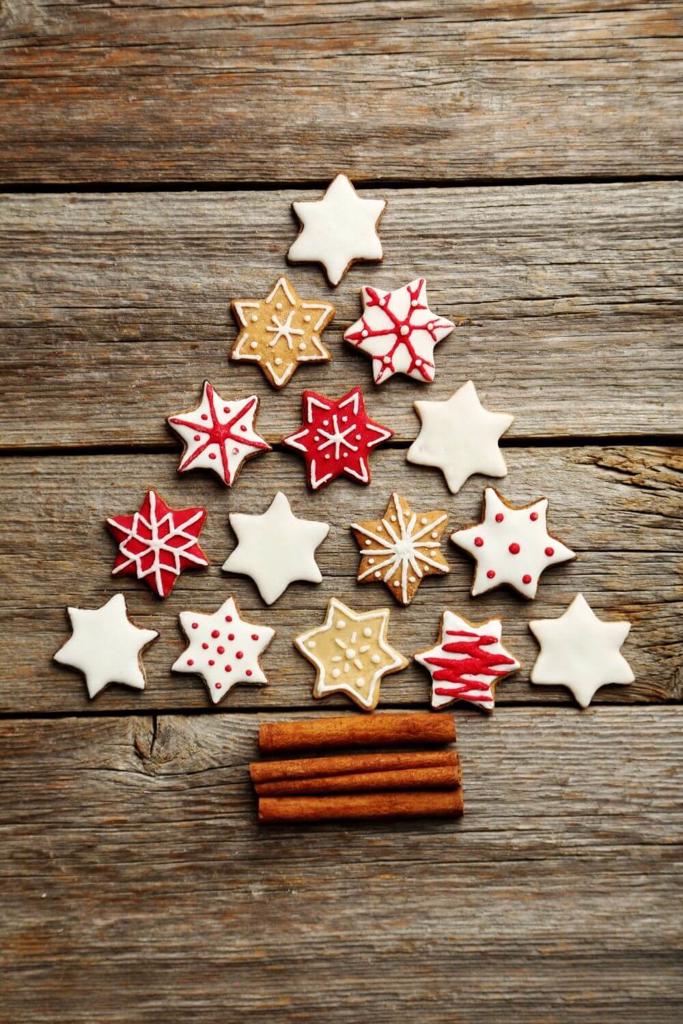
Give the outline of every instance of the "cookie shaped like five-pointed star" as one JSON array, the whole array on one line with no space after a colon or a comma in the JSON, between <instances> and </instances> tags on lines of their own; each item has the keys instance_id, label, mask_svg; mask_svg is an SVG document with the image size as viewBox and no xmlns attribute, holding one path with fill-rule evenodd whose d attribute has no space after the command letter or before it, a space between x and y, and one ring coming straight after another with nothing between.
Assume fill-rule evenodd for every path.
<instances>
[{"instance_id":1,"label":"cookie shaped like five-pointed star","mask_svg":"<svg viewBox=\"0 0 683 1024\"><path fill-rule=\"evenodd\" d=\"M418 401L413 405L421 421L420 433L407 452L407 460L414 464L439 468L443 473L451 493L457 493L472 474L480 474L493 477L504 477L508 471L498 444L499 438L507 431L514 419L513 415L489 412L481 405L473 381L468 381L446 401Z\"/></svg>"},{"instance_id":2,"label":"cookie shaped like five-pointed star","mask_svg":"<svg viewBox=\"0 0 683 1024\"><path fill-rule=\"evenodd\" d=\"M620 650L630 631L630 623L626 620L605 622L597 617L582 594L578 594L561 616L556 619L532 620L529 625L541 648L530 675L532 683L539 685L562 685L570 689L581 707L588 707L597 689L608 684L628 684L634 682L635 676Z\"/></svg>"},{"instance_id":3,"label":"cookie shaped like five-pointed star","mask_svg":"<svg viewBox=\"0 0 683 1024\"><path fill-rule=\"evenodd\" d=\"M322 625L298 636L295 641L296 648L318 669L312 695L318 699L334 693L344 693L365 711L372 711L378 704L381 681L384 675L401 670L408 665L409 661L389 644L387 638L389 611L385 609L356 613L336 598L332 598L329 603L325 620Z\"/></svg>"},{"instance_id":4,"label":"cookie shaped like five-pointed star","mask_svg":"<svg viewBox=\"0 0 683 1024\"><path fill-rule=\"evenodd\" d=\"M323 265L330 285L337 286L352 263L361 260L377 261L382 259L382 247L376 228L386 205L386 200L363 199L359 196L348 177L339 173L328 187L323 199L315 201L298 201L293 203L293 208L302 225L300 233L287 252L290 262L317 262Z\"/></svg>"},{"instance_id":5,"label":"cookie shaped like five-pointed star","mask_svg":"<svg viewBox=\"0 0 683 1024\"><path fill-rule=\"evenodd\" d=\"M85 677L89 698L93 698L110 683L120 683L136 689L144 689L145 679L140 659L142 651L160 635L157 631L136 627L128 618L124 594L116 594L108 602L98 609L83 609L72 607L67 608L72 628L72 637L54 654L54 659L58 662L81 671Z\"/></svg>"},{"instance_id":6,"label":"cookie shaped like five-pointed star","mask_svg":"<svg viewBox=\"0 0 683 1024\"><path fill-rule=\"evenodd\" d=\"M243 360L256 362L269 382L276 388L285 387L300 363L329 361L331 356L321 339L322 333L333 317L336 309L329 303L301 299L292 284L285 277L281 277L265 300L249 299L234 300L231 304L232 311L241 329L231 351L230 358L237 361Z\"/></svg>"},{"instance_id":7,"label":"cookie shaped like five-pointed star","mask_svg":"<svg viewBox=\"0 0 683 1024\"><path fill-rule=\"evenodd\" d=\"M297 518L292 512L288 499L283 492L278 492L266 512L260 515L231 513L229 519L238 539L238 545L222 566L225 571L246 574L254 580L264 601L268 604L275 602L293 581L321 582L322 577L315 559L315 551L327 536L330 528L328 523Z\"/></svg>"},{"instance_id":8,"label":"cookie shaped like five-pointed star","mask_svg":"<svg viewBox=\"0 0 683 1024\"><path fill-rule=\"evenodd\" d=\"M441 551L441 537L447 526L447 513L441 509L418 513L413 511L405 498L394 492L390 499L383 517L373 520L365 520L352 524L351 529L361 554L357 578L358 582L383 582L398 601L405 605L410 603L423 579L429 575L449 573L449 567Z\"/></svg>"}]
</instances>

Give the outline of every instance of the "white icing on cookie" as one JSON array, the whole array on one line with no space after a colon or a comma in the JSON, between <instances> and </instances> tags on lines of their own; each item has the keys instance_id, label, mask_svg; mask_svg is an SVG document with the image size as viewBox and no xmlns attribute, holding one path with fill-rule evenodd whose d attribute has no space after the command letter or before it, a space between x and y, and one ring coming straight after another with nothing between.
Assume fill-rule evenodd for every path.
<instances>
[{"instance_id":1,"label":"white icing on cookie","mask_svg":"<svg viewBox=\"0 0 683 1024\"><path fill-rule=\"evenodd\" d=\"M293 581L321 582L322 576L315 560L315 551L327 536L330 528L328 523L297 518L292 512L289 502L284 493L278 492L266 512L260 515L233 513L229 516L231 525L238 538L238 545L222 566L225 571L246 574L254 580L264 601L269 605L277 600Z\"/></svg>"},{"instance_id":2,"label":"white icing on cookie","mask_svg":"<svg viewBox=\"0 0 683 1024\"><path fill-rule=\"evenodd\" d=\"M413 404L421 421L420 433L407 452L407 460L413 464L441 468L451 493L457 493L472 474L481 474L493 477L504 477L507 473L506 465L498 446L498 440L509 428L514 418L511 414L491 413L481 405L473 381L468 381L446 401L419 401Z\"/></svg>"},{"instance_id":3,"label":"white icing on cookie","mask_svg":"<svg viewBox=\"0 0 683 1024\"><path fill-rule=\"evenodd\" d=\"M136 689L144 689L145 679L140 660L141 652L160 635L157 631L138 628L128 619L124 594L114 595L106 604L94 610L69 607L68 612L72 628L72 636L54 655L55 661L79 670L84 674L89 697L93 698L110 683L120 683Z\"/></svg>"},{"instance_id":4,"label":"white icing on cookie","mask_svg":"<svg viewBox=\"0 0 683 1024\"><path fill-rule=\"evenodd\" d=\"M529 621L529 627L541 647L530 677L532 682L539 685L563 685L570 689L581 707L588 707L597 689L608 684L628 684L634 681L635 676L620 650L630 631L630 623L624 620L620 621L604 622L597 617L582 594L578 594L559 618Z\"/></svg>"}]
</instances>

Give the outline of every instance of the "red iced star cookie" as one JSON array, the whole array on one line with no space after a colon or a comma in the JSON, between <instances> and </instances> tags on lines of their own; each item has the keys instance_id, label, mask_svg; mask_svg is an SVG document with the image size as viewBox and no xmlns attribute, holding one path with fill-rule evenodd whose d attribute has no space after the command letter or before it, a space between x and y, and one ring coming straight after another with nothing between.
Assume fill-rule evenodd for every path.
<instances>
[{"instance_id":1,"label":"red iced star cookie","mask_svg":"<svg viewBox=\"0 0 683 1024\"><path fill-rule=\"evenodd\" d=\"M133 575L142 580L161 598L168 596L181 572L188 568L208 566L209 562L198 543L198 539L207 515L206 509L199 507L172 509L155 491L149 490L138 511L132 514L123 514L107 519L107 525L120 547L112 571L112 575Z\"/></svg>"},{"instance_id":2,"label":"red iced star cookie","mask_svg":"<svg viewBox=\"0 0 683 1024\"><path fill-rule=\"evenodd\" d=\"M364 484L370 483L369 451L392 436L393 431L372 420L366 415L363 395L360 387L355 387L337 401L306 389L302 396L303 428L295 433L283 438L283 443L303 453L306 461L309 485L314 490L345 474Z\"/></svg>"}]
</instances>

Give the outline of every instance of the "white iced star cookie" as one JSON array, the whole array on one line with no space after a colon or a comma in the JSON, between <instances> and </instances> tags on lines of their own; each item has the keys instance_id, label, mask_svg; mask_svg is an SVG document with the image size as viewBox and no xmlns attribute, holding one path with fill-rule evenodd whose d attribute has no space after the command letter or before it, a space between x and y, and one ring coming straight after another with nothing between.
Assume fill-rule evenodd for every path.
<instances>
[{"instance_id":1,"label":"white iced star cookie","mask_svg":"<svg viewBox=\"0 0 683 1024\"><path fill-rule=\"evenodd\" d=\"M479 524L453 533L450 540L476 559L476 569L471 594L476 596L503 584L509 584L530 600L535 597L541 573L548 567L576 557L575 553L547 532L546 521L548 498L543 498L524 506L510 506L494 488L488 487L484 493L484 518Z\"/></svg>"},{"instance_id":2,"label":"white iced star cookie","mask_svg":"<svg viewBox=\"0 0 683 1024\"><path fill-rule=\"evenodd\" d=\"M236 602L230 596L214 614L203 614L191 611L182 611L179 616L181 626L189 641L187 648L172 666L172 671L197 674L203 677L213 703L217 703L238 683L267 683L267 679L259 663L259 657L272 640L275 632L272 628L247 622L241 618Z\"/></svg>"},{"instance_id":3,"label":"white iced star cookie","mask_svg":"<svg viewBox=\"0 0 683 1024\"><path fill-rule=\"evenodd\" d=\"M367 286L361 289L364 314L343 333L345 340L371 357L375 384L381 384L398 372L422 382L432 382L435 375L434 349L456 326L450 321L433 313L428 307L425 278L419 278L393 291L385 291Z\"/></svg>"},{"instance_id":4,"label":"white iced star cookie","mask_svg":"<svg viewBox=\"0 0 683 1024\"><path fill-rule=\"evenodd\" d=\"M238 539L238 545L223 565L224 571L246 574L254 580L264 601L268 604L275 602L293 581L321 582L322 576L315 560L315 551L327 536L330 528L328 523L297 518L292 512L289 502L284 493L278 492L266 512L260 515L231 513L229 517L231 525Z\"/></svg>"},{"instance_id":5,"label":"white iced star cookie","mask_svg":"<svg viewBox=\"0 0 683 1024\"><path fill-rule=\"evenodd\" d=\"M570 689L581 707L588 707L597 689L608 684L628 684L634 682L635 676L620 650L630 631L630 623L624 620L620 621L604 622L597 617L582 594L578 594L562 615L556 619L531 620L529 626L541 648L530 675L531 681L538 685L563 685Z\"/></svg>"},{"instance_id":6,"label":"white iced star cookie","mask_svg":"<svg viewBox=\"0 0 683 1024\"><path fill-rule=\"evenodd\" d=\"M359 196L348 177L339 173L328 187L323 199L315 201L295 201L292 206L302 225L300 233L287 252L290 262L320 262L325 269L329 283L334 287L339 284L352 263L361 260L380 261L383 255L382 246L376 228L386 205L386 200L363 199Z\"/></svg>"},{"instance_id":7,"label":"white iced star cookie","mask_svg":"<svg viewBox=\"0 0 683 1024\"><path fill-rule=\"evenodd\" d=\"M401 670L408 665L409 661L389 644L387 638L389 611L385 609L359 613L353 611L335 597L329 601L325 622L321 625L295 638L295 647L318 669L312 695L318 699L334 693L344 693L365 711L373 711L379 701L381 681L384 675Z\"/></svg>"},{"instance_id":8,"label":"white iced star cookie","mask_svg":"<svg viewBox=\"0 0 683 1024\"><path fill-rule=\"evenodd\" d=\"M160 635L157 631L139 628L128 619L124 594L115 594L103 607L94 610L71 607L67 608L72 628L72 637L54 654L54 660L81 671L85 677L89 698L93 698L110 683L120 683L136 689L144 689L145 678L141 662L141 652Z\"/></svg>"},{"instance_id":9,"label":"white iced star cookie","mask_svg":"<svg viewBox=\"0 0 683 1024\"><path fill-rule=\"evenodd\" d=\"M418 401L413 405L421 421L420 433L407 452L407 460L412 463L441 469L451 492L456 494L471 475L478 474L494 477L505 477L507 468L498 444L499 438L507 431L514 419L510 414L488 412L480 403L473 381L468 381L446 401Z\"/></svg>"}]
</instances>

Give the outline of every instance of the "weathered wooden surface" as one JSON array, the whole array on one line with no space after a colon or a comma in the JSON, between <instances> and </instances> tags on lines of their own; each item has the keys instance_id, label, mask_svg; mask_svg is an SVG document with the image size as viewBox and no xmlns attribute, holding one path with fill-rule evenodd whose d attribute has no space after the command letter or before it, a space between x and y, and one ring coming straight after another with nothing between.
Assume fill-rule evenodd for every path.
<instances>
[{"instance_id":1,"label":"weathered wooden surface","mask_svg":"<svg viewBox=\"0 0 683 1024\"><path fill-rule=\"evenodd\" d=\"M672 1024L683 1012L683 987L680 965L682 715L674 708L591 708L579 718L567 709L499 709L492 718L463 714L458 717L458 747L463 763L467 813L459 823L427 821L358 827L258 828L247 775L260 715L134 717L1 723L0 746L7 783L0 791L5 888L0 926L4 992L1 1019L14 1024L166 1024L170 1021L225 1022L392 1023L398 1018L416 1024L496 1024L509 1019L579 1024Z\"/></svg>"},{"instance_id":2,"label":"weathered wooden surface","mask_svg":"<svg viewBox=\"0 0 683 1024\"><path fill-rule=\"evenodd\" d=\"M49 2L45 0L7 0L3 8L2 99L0 178L5 181L312 181L330 177L341 163L358 178L456 180L583 175L638 175L681 171L681 4L672 0L499 0L368 2L272 2L257 0L229 4Z\"/></svg>"},{"instance_id":3,"label":"weathered wooden surface","mask_svg":"<svg viewBox=\"0 0 683 1024\"><path fill-rule=\"evenodd\" d=\"M335 293L328 289L318 268L286 267L285 254L296 230L289 207L294 193L6 196L0 204L0 355L4 372L0 441L4 447L121 444L173 444L165 425L166 416L193 405L205 376L225 395L257 392L264 398L259 426L272 441L299 424L301 388L310 387L338 396L352 383L363 383L372 413L396 430L399 439L413 439L419 426L411 405L416 398L444 398L471 376L489 407L516 414L509 437L552 437L683 432L683 383L681 337L681 254L683 191L679 182L637 185L384 191L390 202L382 224L385 264L355 267ZM227 362L235 332L228 301L238 295L265 296L279 274L287 271L303 295L331 297L339 312L325 336L335 356L331 364L301 368L283 393L274 393L255 366ZM375 388L369 360L342 341L342 330L358 317L360 285L367 282L395 288L420 274L427 277L431 307L459 324L437 350L438 375L433 386L420 388L404 377Z\"/></svg>"},{"instance_id":4,"label":"weathered wooden surface","mask_svg":"<svg viewBox=\"0 0 683 1024\"><path fill-rule=\"evenodd\" d=\"M5 711L191 707L210 708L204 684L197 677L170 674L169 667L184 647L176 618L180 610L212 611L230 594L236 595L244 613L275 628L278 635L263 658L272 686L235 688L223 703L227 707L311 706L312 667L292 648L293 636L321 622L328 598L335 595L356 608L392 606L389 638L408 656L434 642L443 606L452 607L478 622L493 614L503 616L506 642L523 663L523 670L499 686L499 701L572 703L567 690L533 687L527 679L537 648L527 628L528 619L558 615L581 590L601 616L631 620L632 632L624 650L637 676L636 684L602 689L595 700L625 702L680 698L683 693L681 553L681 453L663 448L508 449L508 476L499 486L508 499L519 503L550 495L549 529L578 552L578 560L546 572L534 603L501 589L471 600L472 562L449 542L444 545L452 572L425 582L409 608L394 607L384 586L356 586L357 549L348 529L350 522L380 514L393 488L405 494L416 507L448 509L451 530L478 520L484 481L475 477L456 498L448 493L439 472L408 466L403 450L377 449L372 458L373 484L367 488L342 480L313 495L305 490L303 461L294 454L274 452L252 460L229 492L212 475L196 472L177 478L177 454L11 458L0 462L0 487L13 530L3 549L0 573L6 583L0 595L1 632L11 638L0 683L0 707ZM133 577L111 579L115 545L103 525L107 515L136 510L147 486L154 485L173 506L204 504L210 513L201 541L213 564L209 571L184 574L170 597L163 603ZM286 491L297 514L332 522L331 534L319 549L322 585L294 584L272 608L265 607L250 579L220 570L235 541L228 527L228 511L264 511L278 488ZM125 591L133 620L162 634L145 655L149 683L143 693L113 686L89 704L81 676L51 663L51 656L68 635L65 604L96 608L115 591ZM428 702L429 675L416 665L384 680L382 705ZM343 697L331 702L346 707Z\"/></svg>"}]
</instances>

